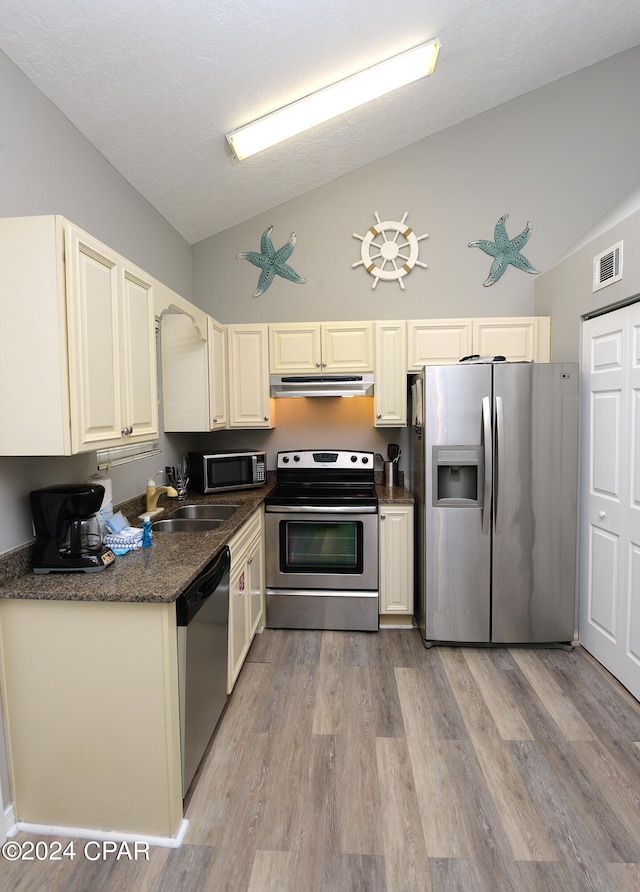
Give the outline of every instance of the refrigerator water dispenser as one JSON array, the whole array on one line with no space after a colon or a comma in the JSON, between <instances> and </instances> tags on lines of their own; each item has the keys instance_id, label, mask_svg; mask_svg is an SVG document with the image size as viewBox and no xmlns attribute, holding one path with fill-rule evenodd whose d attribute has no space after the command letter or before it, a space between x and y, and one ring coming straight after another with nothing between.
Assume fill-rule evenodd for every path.
<instances>
[{"instance_id":1,"label":"refrigerator water dispenser","mask_svg":"<svg viewBox=\"0 0 640 892\"><path fill-rule=\"evenodd\" d=\"M482 450L480 446L451 446L445 447L434 445L433 450L433 507L480 507L481 479L481 460Z\"/></svg>"}]
</instances>

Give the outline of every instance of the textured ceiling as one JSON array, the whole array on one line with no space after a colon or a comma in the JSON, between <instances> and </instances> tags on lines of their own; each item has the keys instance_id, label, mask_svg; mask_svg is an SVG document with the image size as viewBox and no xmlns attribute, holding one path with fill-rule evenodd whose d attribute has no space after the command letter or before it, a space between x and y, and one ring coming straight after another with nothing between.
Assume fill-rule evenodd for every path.
<instances>
[{"instance_id":1,"label":"textured ceiling","mask_svg":"<svg viewBox=\"0 0 640 892\"><path fill-rule=\"evenodd\" d=\"M394 5L385 0L290 0L286 3L258 0L83 0L4 0L0 6L0 47L105 157L191 244L196 242L447 127L640 43L640 3L620 0L495 0L490 5L471 0L405 0ZM232 158L224 133L329 83L436 36L443 45L435 75L240 163Z\"/></svg>"}]
</instances>

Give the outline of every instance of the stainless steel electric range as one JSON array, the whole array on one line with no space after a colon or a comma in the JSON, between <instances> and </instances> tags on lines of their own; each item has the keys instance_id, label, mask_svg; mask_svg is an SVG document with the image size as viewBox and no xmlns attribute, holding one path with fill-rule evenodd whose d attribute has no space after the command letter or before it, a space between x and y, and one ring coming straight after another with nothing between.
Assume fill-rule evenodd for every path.
<instances>
[{"instance_id":1,"label":"stainless steel electric range","mask_svg":"<svg viewBox=\"0 0 640 892\"><path fill-rule=\"evenodd\" d=\"M378 504L374 483L374 452L341 450L279 451L277 458L277 485L265 501L266 583L266 625L271 628L377 631L379 625L378 586Z\"/></svg>"}]
</instances>

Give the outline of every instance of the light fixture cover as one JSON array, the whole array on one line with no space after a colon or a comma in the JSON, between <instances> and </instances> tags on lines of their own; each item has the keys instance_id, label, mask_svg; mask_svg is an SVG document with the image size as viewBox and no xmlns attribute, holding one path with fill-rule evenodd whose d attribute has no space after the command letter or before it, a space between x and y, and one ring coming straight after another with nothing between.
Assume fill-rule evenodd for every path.
<instances>
[{"instance_id":1,"label":"light fixture cover","mask_svg":"<svg viewBox=\"0 0 640 892\"><path fill-rule=\"evenodd\" d=\"M225 135L237 159L242 160L262 150L363 104L431 74L435 67L440 47L439 39L415 47L292 103L255 121Z\"/></svg>"}]
</instances>

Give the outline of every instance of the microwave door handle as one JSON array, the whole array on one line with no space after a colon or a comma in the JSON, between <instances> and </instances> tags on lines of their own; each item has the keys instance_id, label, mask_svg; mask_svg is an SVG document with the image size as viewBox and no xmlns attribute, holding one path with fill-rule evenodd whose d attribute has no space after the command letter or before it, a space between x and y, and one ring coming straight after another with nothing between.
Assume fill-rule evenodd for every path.
<instances>
[{"instance_id":1,"label":"microwave door handle","mask_svg":"<svg viewBox=\"0 0 640 892\"><path fill-rule=\"evenodd\" d=\"M252 478L250 482L255 483L257 482L257 457L255 454L252 458Z\"/></svg>"},{"instance_id":2,"label":"microwave door handle","mask_svg":"<svg viewBox=\"0 0 640 892\"><path fill-rule=\"evenodd\" d=\"M492 494L492 474L493 460L491 413L490 402L489 397L484 397L482 401L482 415L484 458L484 480L482 514L482 533L489 536L491 529L491 520L492 506L491 502Z\"/></svg>"}]
</instances>

